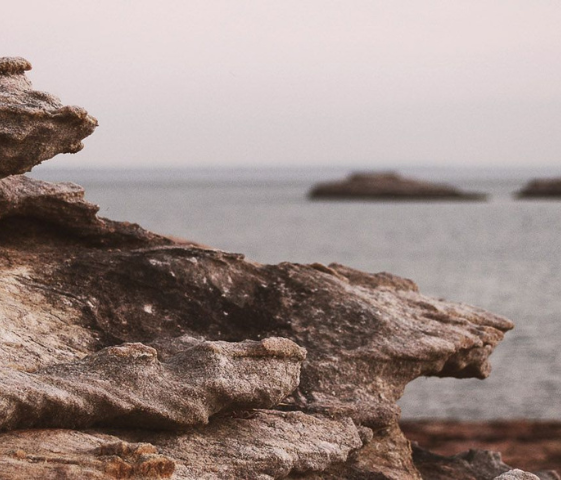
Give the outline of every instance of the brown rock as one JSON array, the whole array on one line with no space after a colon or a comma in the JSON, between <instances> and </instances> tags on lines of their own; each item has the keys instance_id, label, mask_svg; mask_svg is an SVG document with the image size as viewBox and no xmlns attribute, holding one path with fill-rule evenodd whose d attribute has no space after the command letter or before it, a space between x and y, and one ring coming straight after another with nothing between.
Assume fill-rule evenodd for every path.
<instances>
[{"instance_id":1,"label":"brown rock","mask_svg":"<svg viewBox=\"0 0 561 480\"><path fill-rule=\"evenodd\" d=\"M356 422L377 430L369 444L341 468L321 474L329 478L420 478L411 459L411 448L397 426L399 411L396 403L408 382L422 375L484 378L489 372L488 356L512 324L507 320L473 307L422 296L413 282L388 274L368 274L338 265L262 265L245 261L243 256L177 244L137 229L122 236L123 225L114 222L114 228L97 228L92 243L91 226L97 224L90 207L81 205L82 197L62 194L69 186L34 185L51 192L38 203L55 200L66 205L50 208L17 207L17 214L0 215L0 278L0 312L4 333L0 338L0 360L7 393L3 405L13 405L5 429L27 425L69 426L111 422L114 417L127 426L174 427L192 422L178 415L185 405L183 392L206 375L213 377L212 363L203 363L198 377L182 359L195 348L198 340L238 342L273 337L286 337L309 351L302 368L301 383L284 408L326 414L334 418L352 417ZM278 388L278 376L266 374L294 364L278 353L263 359L261 375L253 375L240 396L263 389L271 399L266 405L279 401L291 388ZM230 399L232 386L224 381L219 408L244 409L250 404ZM114 354L132 348L115 344L142 342L138 349L151 353L138 359ZM213 395L199 404L211 414L216 412ZM188 411L183 416L205 422L207 413L197 415ZM233 380L240 379L235 369L223 369L220 378L234 372ZM156 350L162 362L156 362L149 346ZM19 206L27 204L24 198L18 197ZM27 398L20 391L34 392Z\"/></svg>"},{"instance_id":2,"label":"brown rock","mask_svg":"<svg viewBox=\"0 0 561 480\"><path fill-rule=\"evenodd\" d=\"M280 338L268 338L259 342L248 341L237 343L199 341L164 362L158 362L156 350L139 343L108 347L79 361L51 366L33 373L22 372L11 368L0 368L0 430L37 427L83 428L98 424L160 429L176 429L198 424L206 424L210 416L223 411L274 407L298 386L300 366L305 356L305 351L289 340Z\"/></svg>"},{"instance_id":3,"label":"brown rock","mask_svg":"<svg viewBox=\"0 0 561 480\"><path fill-rule=\"evenodd\" d=\"M3 57L0 61L0 178L29 171L34 166L60 153L75 153L83 148L81 140L90 135L97 125L97 120L89 115L84 109L74 106L63 106L58 98L50 94L33 90L31 84L24 72L31 69L31 65L26 59Z\"/></svg>"},{"instance_id":4,"label":"brown rock","mask_svg":"<svg viewBox=\"0 0 561 480\"><path fill-rule=\"evenodd\" d=\"M550 179L539 179L533 180L526 185L522 190L517 193L518 198L557 198L561 197L561 178L554 178Z\"/></svg>"},{"instance_id":5,"label":"brown rock","mask_svg":"<svg viewBox=\"0 0 561 480\"><path fill-rule=\"evenodd\" d=\"M77 480L88 479L157 479L196 480L243 479L268 480L286 478L292 473L316 471L321 472L333 464L345 462L351 452L363 446L353 422L318 418L298 412L276 412L259 410L244 418L230 416L213 419L207 427L187 430L181 433L131 430L93 431L84 432L68 430L28 430L0 434L0 472L11 480L27 480L33 478Z\"/></svg>"},{"instance_id":6,"label":"brown rock","mask_svg":"<svg viewBox=\"0 0 561 480\"><path fill-rule=\"evenodd\" d=\"M148 232L137 225L126 222L117 222L97 217L99 207L84 200L84 189L74 183L50 183L30 178L23 175L15 175L0 180L0 221L4 226L0 235L6 242L18 237L12 230L27 229L26 235L36 237L36 241L40 242L45 229L56 232L63 242L68 237L79 237L83 243L94 245L99 244L116 247L121 243L126 243L129 247L147 245L165 245L174 244L173 240Z\"/></svg>"},{"instance_id":7,"label":"brown rock","mask_svg":"<svg viewBox=\"0 0 561 480\"><path fill-rule=\"evenodd\" d=\"M466 193L447 185L439 184L404 178L396 173L358 173L351 175L345 180L337 182L321 183L312 189L309 196L313 199L380 200L389 200L393 201L404 200L485 200L486 195L477 193Z\"/></svg>"}]
</instances>

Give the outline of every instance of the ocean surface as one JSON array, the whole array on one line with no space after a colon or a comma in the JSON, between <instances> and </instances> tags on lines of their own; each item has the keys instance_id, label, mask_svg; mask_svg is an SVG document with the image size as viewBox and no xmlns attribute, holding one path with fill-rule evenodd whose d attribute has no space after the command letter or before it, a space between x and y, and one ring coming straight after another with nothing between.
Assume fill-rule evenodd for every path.
<instances>
[{"instance_id":1,"label":"ocean surface","mask_svg":"<svg viewBox=\"0 0 561 480\"><path fill-rule=\"evenodd\" d=\"M405 418L429 417L471 419L515 418L519 417L561 419L561 201L518 201L511 196L529 179L538 176L561 175L561 170L401 169L402 173L422 178L448 182L466 189L490 193L490 201L479 203L398 203L309 201L305 195L316 181L343 178L351 169L222 169L107 171L65 170L41 167L35 170L32 176L52 181L73 181L86 187L86 199L100 205L100 215L114 219L133 221L156 232L175 235L229 251L243 253L250 259L262 262L337 262L370 272L387 271L415 280L423 293L476 305L512 319L516 325L492 356L493 372L486 381L424 378L410 383L400 404Z\"/></svg>"}]
</instances>

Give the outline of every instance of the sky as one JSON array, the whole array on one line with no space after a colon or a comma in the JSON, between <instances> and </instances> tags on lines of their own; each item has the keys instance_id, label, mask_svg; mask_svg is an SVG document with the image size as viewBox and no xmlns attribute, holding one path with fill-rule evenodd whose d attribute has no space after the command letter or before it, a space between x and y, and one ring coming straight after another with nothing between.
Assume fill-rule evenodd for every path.
<instances>
[{"instance_id":1,"label":"sky","mask_svg":"<svg viewBox=\"0 0 561 480\"><path fill-rule=\"evenodd\" d=\"M64 155L50 161L53 166L95 168L238 166L305 167L360 165L365 167L416 166L524 167L561 165L561 3L557 0L199 0L17 0L4 2L0 19L0 56L25 56L34 66L29 75L36 89L57 94L65 104L83 105L101 124L77 156Z\"/></svg>"}]
</instances>

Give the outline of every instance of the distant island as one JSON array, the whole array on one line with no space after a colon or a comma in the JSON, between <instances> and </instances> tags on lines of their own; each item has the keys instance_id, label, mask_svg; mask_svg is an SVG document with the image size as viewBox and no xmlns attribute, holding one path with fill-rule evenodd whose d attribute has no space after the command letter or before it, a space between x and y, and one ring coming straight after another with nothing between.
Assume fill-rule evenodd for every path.
<instances>
[{"instance_id":1,"label":"distant island","mask_svg":"<svg viewBox=\"0 0 561 480\"><path fill-rule=\"evenodd\" d=\"M313 199L348 200L394 200L398 201L407 200L425 200L429 201L448 200L481 201L487 199L485 194L469 192L464 192L452 186L406 178L394 172L384 173L353 173L346 180L318 184L310 191L309 197Z\"/></svg>"},{"instance_id":2,"label":"distant island","mask_svg":"<svg viewBox=\"0 0 561 480\"><path fill-rule=\"evenodd\" d=\"M556 197L561 198L561 177L556 178L544 179L535 179L531 181L520 191L515 195L519 198L554 198Z\"/></svg>"}]
</instances>

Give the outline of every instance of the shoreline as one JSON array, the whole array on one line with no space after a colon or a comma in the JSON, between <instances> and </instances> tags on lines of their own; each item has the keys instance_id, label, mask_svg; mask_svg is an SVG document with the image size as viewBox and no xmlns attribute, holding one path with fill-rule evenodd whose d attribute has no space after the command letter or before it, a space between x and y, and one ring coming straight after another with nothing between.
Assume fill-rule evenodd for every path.
<instances>
[{"instance_id":1,"label":"shoreline","mask_svg":"<svg viewBox=\"0 0 561 480\"><path fill-rule=\"evenodd\" d=\"M406 437L413 442L417 442L420 446L433 452L448 456L453 455L471 449L481 449L501 452L503 461L509 465L528 471L553 470L561 471L561 420L531 420L525 419L480 421L424 420L401 420L400 425Z\"/></svg>"}]
</instances>

